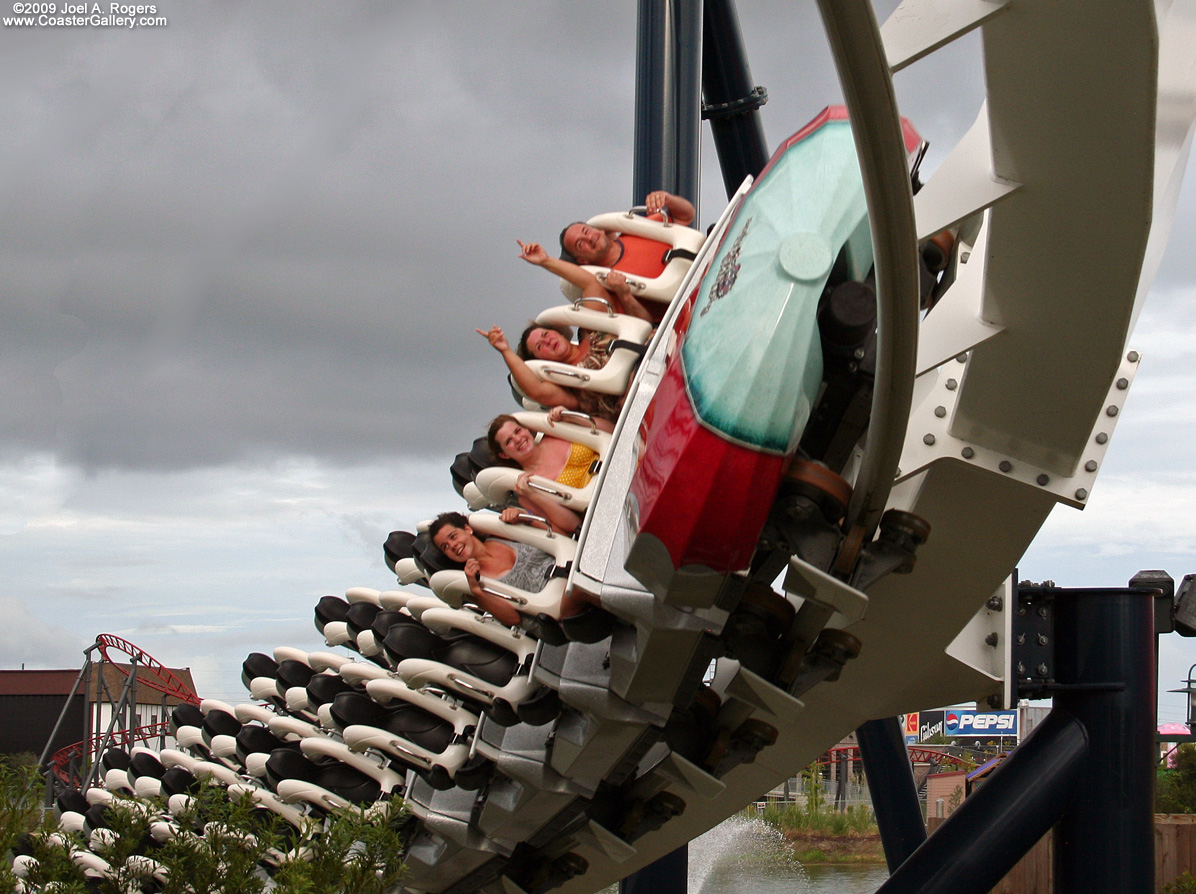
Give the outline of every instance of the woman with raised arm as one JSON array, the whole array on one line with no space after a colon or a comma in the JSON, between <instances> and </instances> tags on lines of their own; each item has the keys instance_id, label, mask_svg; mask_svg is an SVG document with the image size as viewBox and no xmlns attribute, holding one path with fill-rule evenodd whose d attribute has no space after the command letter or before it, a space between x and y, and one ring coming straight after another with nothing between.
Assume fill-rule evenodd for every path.
<instances>
[{"instance_id":1,"label":"woman with raised arm","mask_svg":"<svg viewBox=\"0 0 1196 894\"><path fill-rule=\"evenodd\" d=\"M574 342L569 328L531 323L523 333L517 348L513 348L502 329L496 325L487 330L477 329L502 356L520 390L529 398L545 406L561 406L593 416L604 431L611 431L622 407L623 397L568 387L545 381L526 364L527 359L548 360L592 370L602 369L610 359L611 346L617 340L614 334L583 329L578 332L578 341ZM641 319L650 320L650 315L632 295L623 274L611 271L605 287L591 273L575 265L549 257L537 243L520 244L523 251L521 256L530 263L542 266L582 287L584 297L603 298L618 312L626 313Z\"/></svg>"}]
</instances>

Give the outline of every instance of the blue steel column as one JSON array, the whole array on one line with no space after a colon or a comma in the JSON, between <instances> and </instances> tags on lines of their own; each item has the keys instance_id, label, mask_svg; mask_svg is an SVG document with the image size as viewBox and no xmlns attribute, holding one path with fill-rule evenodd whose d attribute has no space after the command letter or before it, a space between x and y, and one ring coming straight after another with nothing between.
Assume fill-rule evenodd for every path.
<instances>
[{"instance_id":1,"label":"blue steel column","mask_svg":"<svg viewBox=\"0 0 1196 894\"><path fill-rule=\"evenodd\" d=\"M856 731L857 739L888 867L892 873L926 840L926 833L914 776L898 719L891 717L864 722Z\"/></svg>"},{"instance_id":2,"label":"blue steel column","mask_svg":"<svg viewBox=\"0 0 1196 894\"><path fill-rule=\"evenodd\" d=\"M688 845L683 845L677 849L621 881L619 888L620 894L687 894L688 860Z\"/></svg>"},{"instance_id":3,"label":"blue steel column","mask_svg":"<svg viewBox=\"0 0 1196 894\"><path fill-rule=\"evenodd\" d=\"M640 204L648 192L661 188L697 203L700 187L700 159L702 27L702 6L695 0L640 0L638 14L633 186L632 203Z\"/></svg>"},{"instance_id":4,"label":"blue steel column","mask_svg":"<svg viewBox=\"0 0 1196 894\"><path fill-rule=\"evenodd\" d=\"M766 90L753 86L733 0L704 0L702 78L706 116L710 123L727 195L731 196L747 175L756 176L762 170L769 156L759 109L767 99Z\"/></svg>"},{"instance_id":5,"label":"blue steel column","mask_svg":"<svg viewBox=\"0 0 1196 894\"><path fill-rule=\"evenodd\" d=\"M636 88L632 204L640 204L650 191L662 189L690 200L697 210L700 190L701 63L702 55L702 5L694 0L640 0L638 10ZM620 894L687 894L688 846L684 845L619 882Z\"/></svg>"},{"instance_id":6,"label":"blue steel column","mask_svg":"<svg viewBox=\"0 0 1196 894\"><path fill-rule=\"evenodd\" d=\"M1031 734L949 818L908 858L878 890L876 894L987 894L1054 824L1071 794L1085 783L1087 735L1079 720L1055 709Z\"/></svg>"},{"instance_id":7,"label":"blue steel column","mask_svg":"<svg viewBox=\"0 0 1196 894\"><path fill-rule=\"evenodd\" d=\"M1055 599L1056 679L1065 684L1054 695L1055 710L1064 710L1085 724L1090 740L1088 770L1054 831L1055 890L1066 894L1150 894L1154 891L1154 796L1156 675L1153 590L1061 590Z\"/></svg>"}]
</instances>

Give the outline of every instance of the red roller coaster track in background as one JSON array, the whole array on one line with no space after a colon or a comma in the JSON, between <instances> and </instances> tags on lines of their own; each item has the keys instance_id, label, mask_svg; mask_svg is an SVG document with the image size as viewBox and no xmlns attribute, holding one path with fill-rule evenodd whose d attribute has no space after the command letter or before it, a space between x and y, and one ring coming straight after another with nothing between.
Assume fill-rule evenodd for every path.
<instances>
[{"instance_id":1,"label":"red roller coaster track in background","mask_svg":"<svg viewBox=\"0 0 1196 894\"><path fill-rule=\"evenodd\" d=\"M964 767L974 768L980 765L976 761L934 748L911 746L906 748L912 763L924 763L937 762L941 764L951 763ZM850 745L831 749L827 752L832 762L845 754L850 761L859 761L860 757L858 746Z\"/></svg>"},{"instance_id":2,"label":"red roller coaster track in background","mask_svg":"<svg viewBox=\"0 0 1196 894\"><path fill-rule=\"evenodd\" d=\"M169 669L135 645L120 637L110 634L101 634L96 639L96 645L103 659L127 677L131 672L130 668L112 659L110 651L128 656L137 670L137 684L197 706L201 700L191 687ZM58 778L69 784L77 783L70 771L71 763L79 758L91 758L102 747L125 746L155 738L170 732L169 722L162 722L124 730L116 730L110 735L97 734L84 741L65 746L50 757L49 762Z\"/></svg>"},{"instance_id":3,"label":"red roller coaster track in background","mask_svg":"<svg viewBox=\"0 0 1196 894\"><path fill-rule=\"evenodd\" d=\"M127 677L131 671L109 657L109 650L119 651L128 656L137 664L137 685L145 685L154 690L198 706L200 698L189 686L169 669L135 645L120 637L110 634L100 634L96 640L96 645L104 659L109 662Z\"/></svg>"}]
</instances>

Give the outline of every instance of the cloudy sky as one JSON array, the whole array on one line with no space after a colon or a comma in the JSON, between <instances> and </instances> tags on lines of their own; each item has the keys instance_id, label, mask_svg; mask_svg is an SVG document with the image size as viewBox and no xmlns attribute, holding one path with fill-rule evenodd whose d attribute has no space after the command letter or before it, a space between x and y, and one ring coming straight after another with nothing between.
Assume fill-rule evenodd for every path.
<instances>
[{"instance_id":1,"label":"cloudy sky","mask_svg":"<svg viewBox=\"0 0 1196 894\"><path fill-rule=\"evenodd\" d=\"M551 241L567 221L630 204L635 5L631 2L210 3L158 3L164 29L3 29L0 170L0 590L0 667L74 667L98 632L122 634L165 663L193 667L202 696L240 699L239 666L246 653L283 644L319 648L310 610L319 596L357 585L390 587L380 548L386 533L458 504L447 465L509 401L500 360L472 330L497 323L513 331L558 295L552 279L517 260L515 238ZM1145 358L1088 510L1058 509L1020 566L1021 575L1069 586L1121 585L1139 568L1164 568L1178 578L1196 566L1196 449L1191 332L1196 326L1196 192L1189 176L1170 250L1133 342ZM819 26L806 4L738 0L754 80L770 90L763 123L773 146L839 96ZM970 39L897 75L901 107L933 145L925 169L931 172L975 118L983 92L977 42ZM1163 688L1174 688L1196 657L1196 647L1174 637L1163 644ZM712 222L723 202L712 145L707 143L700 220ZM1183 719L1182 701L1169 696L1159 719Z\"/></svg>"}]
</instances>

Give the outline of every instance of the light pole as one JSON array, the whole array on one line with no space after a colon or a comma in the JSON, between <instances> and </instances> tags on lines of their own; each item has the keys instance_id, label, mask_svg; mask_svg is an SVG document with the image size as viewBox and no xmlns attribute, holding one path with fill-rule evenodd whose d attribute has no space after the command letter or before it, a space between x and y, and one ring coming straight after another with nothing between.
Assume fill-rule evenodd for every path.
<instances>
[{"instance_id":1,"label":"light pole","mask_svg":"<svg viewBox=\"0 0 1196 894\"><path fill-rule=\"evenodd\" d=\"M1188 702L1187 713L1185 723L1191 732L1194 719L1196 719L1196 678L1193 677L1196 672L1196 663L1189 668L1185 687L1168 691L1178 693L1186 693L1188 697Z\"/></svg>"}]
</instances>

